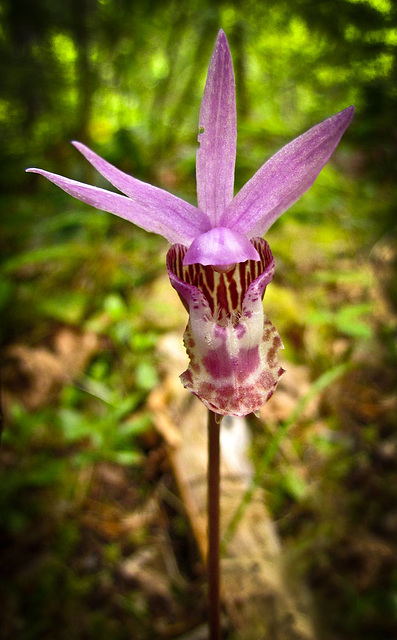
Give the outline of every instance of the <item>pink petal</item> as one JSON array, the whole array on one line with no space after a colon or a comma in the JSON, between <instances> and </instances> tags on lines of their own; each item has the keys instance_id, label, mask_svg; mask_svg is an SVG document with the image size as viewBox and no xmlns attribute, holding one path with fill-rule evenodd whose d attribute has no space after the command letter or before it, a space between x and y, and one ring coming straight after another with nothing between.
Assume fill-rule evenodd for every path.
<instances>
[{"instance_id":1,"label":"pink petal","mask_svg":"<svg viewBox=\"0 0 397 640\"><path fill-rule=\"evenodd\" d=\"M243 235L222 227L216 227L196 238L188 249L185 255L183 264L186 265L197 263L204 265L221 266L232 265L249 260L260 260L259 255L251 242Z\"/></svg>"},{"instance_id":2,"label":"pink petal","mask_svg":"<svg viewBox=\"0 0 397 640\"><path fill-rule=\"evenodd\" d=\"M31 168L26 171L42 175L72 196L99 209L112 213L137 225L148 231L164 236L171 243L179 242L189 245L195 236L208 229L208 223L205 215L194 207L175 197L166 192L141 182L140 187L139 199L137 200L93 186L84 184L50 172L39 169ZM146 202L143 196L146 190L147 196ZM164 193L164 200L161 199Z\"/></svg>"},{"instance_id":3,"label":"pink petal","mask_svg":"<svg viewBox=\"0 0 397 640\"><path fill-rule=\"evenodd\" d=\"M355 107L351 106L317 125L285 146L266 162L239 192L224 213L222 225L251 237L264 234L277 218L304 194L310 187L332 154L353 117Z\"/></svg>"},{"instance_id":4,"label":"pink petal","mask_svg":"<svg viewBox=\"0 0 397 640\"><path fill-rule=\"evenodd\" d=\"M235 84L232 62L227 40L222 29L218 35L209 67L206 84L201 106L199 123L200 131L198 138L200 146L197 152L196 170L198 206L208 214L213 226L217 226L224 210L233 198L237 132L236 115Z\"/></svg>"},{"instance_id":5,"label":"pink petal","mask_svg":"<svg viewBox=\"0 0 397 640\"><path fill-rule=\"evenodd\" d=\"M75 141L71 142L97 170L102 175L114 186L129 197L136 204L151 210L153 216L160 212L162 224L166 223L171 228L177 227L177 231L180 231L179 226L181 226L181 236L192 238L209 229L211 225L208 216L189 203L162 189L139 180L123 172L112 165L81 143ZM147 228L141 223L131 220L140 226Z\"/></svg>"},{"instance_id":6,"label":"pink petal","mask_svg":"<svg viewBox=\"0 0 397 640\"><path fill-rule=\"evenodd\" d=\"M260 256L260 262L250 261L236 266L234 270L226 274L217 272L210 267L195 265L183 267L184 248L180 245L173 245L167 254L167 266L171 284L179 293L189 312L189 322L183 339L190 359L189 367L181 376L182 382L187 389L200 398L207 408L220 414L242 416L257 410L271 397L283 370L278 363L277 352L283 346L276 330L263 313L262 299L267 285L272 278L274 270L274 260L268 245L263 239L258 238L253 241Z\"/></svg>"}]
</instances>

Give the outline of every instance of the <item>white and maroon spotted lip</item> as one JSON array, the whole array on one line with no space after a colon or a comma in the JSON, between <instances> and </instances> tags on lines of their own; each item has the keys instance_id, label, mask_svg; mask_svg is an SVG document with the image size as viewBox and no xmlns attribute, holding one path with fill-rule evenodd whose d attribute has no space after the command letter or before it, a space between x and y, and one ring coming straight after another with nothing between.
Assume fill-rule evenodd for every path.
<instances>
[{"instance_id":1,"label":"white and maroon spotted lip","mask_svg":"<svg viewBox=\"0 0 397 640\"><path fill-rule=\"evenodd\" d=\"M171 283L178 292L189 313L189 322L183 339L190 359L189 367L180 378L186 388L200 398L208 408L222 415L245 415L259 409L272 395L283 370L278 364L277 353L283 344L276 330L263 313L262 299L267 285L272 279L274 271L274 260L267 242L259 238L252 241L260 257L259 261L251 260L238 264L227 273L220 273L212 267L196 264L183 267L183 259L186 249L180 245L172 246L166 259Z\"/></svg>"}]
</instances>

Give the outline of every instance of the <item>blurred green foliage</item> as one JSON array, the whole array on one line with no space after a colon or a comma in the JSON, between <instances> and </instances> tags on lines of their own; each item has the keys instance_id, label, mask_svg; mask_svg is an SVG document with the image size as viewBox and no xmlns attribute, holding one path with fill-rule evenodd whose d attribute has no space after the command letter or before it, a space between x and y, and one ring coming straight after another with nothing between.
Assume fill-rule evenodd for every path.
<instances>
[{"instance_id":1,"label":"blurred green foliage","mask_svg":"<svg viewBox=\"0 0 397 640\"><path fill-rule=\"evenodd\" d=\"M184 315L163 292L165 241L73 200L37 176L24 174L25 167L37 166L108 188L68 141L79 138L123 170L195 202L194 177L198 114L208 63L218 28L226 30L235 64L238 108L237 189L278 148L317 122L354 103L357 114L332 161L323 171L312 189L267 234L277 263L276 277L265 297L266 311L284 339L288 361L309 366L313 381L352 362L358 372L342 383L338 395L326 394L323 400L321 429L295 412L293 423L280 421L278 434L265 430L256 437L256 468L266 463L264 482L271 508L294 558L318 590L323 625L336 637L366 640L388 640L396 634L396 575L392 561L365 588L354 582L354 570L338 555L359 529L389 542L394 531L384 523L395 498L395 478L389 465L395 419L387 411L396 381L395 311L397 306L395 235L397 143L395 116L397 105L396 79L397 7L391 0L210 1L52 0L0 0L0 114L1 254L0 284L1 342L7 359L8 344L53 350L60 327L99 336L101 343L83 370L66 382L48 405L32 408L14 400L7 407L7 426L3 439L0 502L4 548L14 549L4 560L9 589L1 592L6 612L4 637L39 638L153 638L148 605L133 589L111 595L109 585L117 580L116 560L136 547L88 542L80 511L82 486L92 489L87 477L100 462L118 465L145 492L151 489L143 471L146 453L141 435L149 433L152 420L144 402L159 380L156 347L160 335L183 325ZM295 463L276 451L287 425ZM92 546L100 559L95 571L78 564ZM310 476L301 469L313 459L319 461Z\"/></svg>"}]
</instances>

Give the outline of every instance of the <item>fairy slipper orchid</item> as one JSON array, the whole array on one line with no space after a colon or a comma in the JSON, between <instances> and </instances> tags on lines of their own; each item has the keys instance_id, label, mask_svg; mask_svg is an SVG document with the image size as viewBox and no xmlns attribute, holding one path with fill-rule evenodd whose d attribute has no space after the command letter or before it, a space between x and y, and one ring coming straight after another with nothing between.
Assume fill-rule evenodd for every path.
<instances>
[{"instance_id":1,"label":"fairy slipper orchid","mask_svg":"<svg viewBox=\"0 0 397 640\"><path fill-rule=\"evenodd\" d=\"M207 407L218 414L242 416L257 410L270 398L283 371L277 360L278 349L282 347L281 339L263 312L262 298L274 272L274 260L268 244L261 237L279 216L307 191L331 156L352 119L354 110L352 106L318 124L285 146L266 162L234 197L234 187L237 129L234 73L226 35L219 31L210 64L200 112L196 173L198 208L163 190L131 177L114 167L81 143L72 143L100 173L124 195L88 185L39 169L27 169L42 175L79 200L128 220L149 231L162 235L172 244L167 257L167 267L172 286L176 289L189 312L189 320L184 340L191 363L181 377L184 386L201 399Z\"/></svg>"}]
</instances>

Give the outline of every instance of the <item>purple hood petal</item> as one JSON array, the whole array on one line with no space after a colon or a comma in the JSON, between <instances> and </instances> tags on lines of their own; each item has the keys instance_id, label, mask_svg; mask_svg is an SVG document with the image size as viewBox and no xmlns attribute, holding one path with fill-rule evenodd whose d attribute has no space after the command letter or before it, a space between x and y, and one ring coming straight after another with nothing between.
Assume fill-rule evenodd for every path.
<instances>
[{"instance_id":1,"label":"purple hood petal","mask_svg":"<svg viewBox=\"0 0 397 640\"><path fill-rule=\"evenodd\" d=\"M260 260L259 254L251 242L244 235L222 227L217 227L197 237L190 246L185 255L183 264L186 265L198 263L202 265L213 265L219 267L230 266L248 260Z\"/></svg>"}]
</instances>

